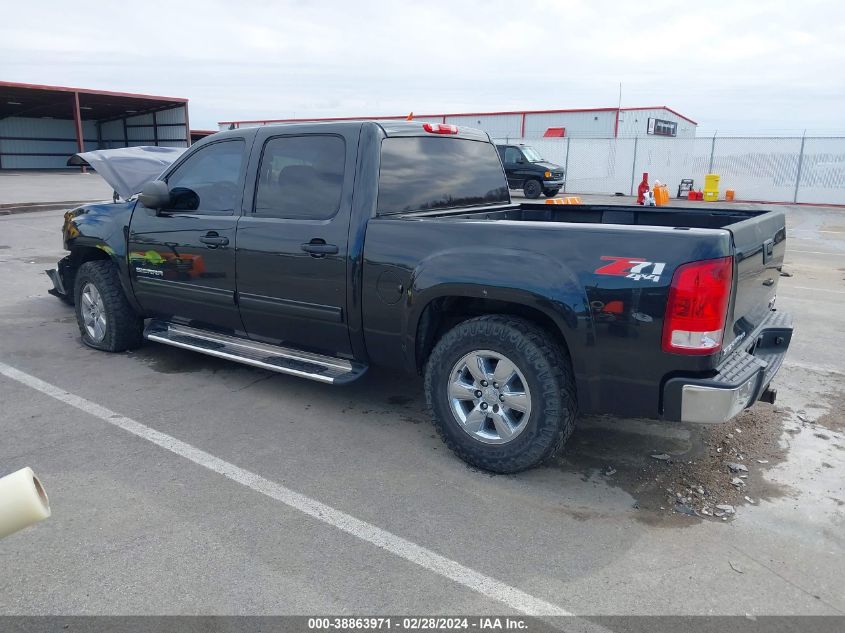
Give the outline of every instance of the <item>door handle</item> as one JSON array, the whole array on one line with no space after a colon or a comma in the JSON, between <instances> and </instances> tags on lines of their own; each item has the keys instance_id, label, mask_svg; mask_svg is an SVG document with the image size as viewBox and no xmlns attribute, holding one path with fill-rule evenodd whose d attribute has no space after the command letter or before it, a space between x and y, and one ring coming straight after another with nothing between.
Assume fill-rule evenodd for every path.
<instances>
[{"instance_id":1,"label":"door handle","mask_svg":"<svg viewBox=\"0 0 845 633\"><path fill-rule=\"evenodd\" d=\"M337 245L330 244L326 244L324 240L320 239L315 239L310 242L302 244L301 249L306 252L310 253L314 257L323 257L327 254L336 254L340 251Z\"/></svg>"},{"instance_id":2,"label":"door handle","mask_svg":"<svg viewBox=\"0 0 845 633\"><path fill-rule=\"evenodd\" d=\"M216 232L210 232L205 235L200 237L199 240L210 248L215 248L219 246L225 246L229 244L229 240L227 237L223 237L219 236Z\"/></svg>"}]
</instances>

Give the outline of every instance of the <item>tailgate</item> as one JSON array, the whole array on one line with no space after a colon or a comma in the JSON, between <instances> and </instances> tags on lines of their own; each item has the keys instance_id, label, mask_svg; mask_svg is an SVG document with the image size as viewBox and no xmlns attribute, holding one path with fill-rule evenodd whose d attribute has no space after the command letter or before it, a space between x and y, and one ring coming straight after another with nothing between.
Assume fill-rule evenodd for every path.
<instances>
[{"instance_id":1,"label":"tailgate","mask_svg":"<svg viewBox=\"0 0 845 633\"><path fill-rule=\"evenodd\" d=\"M736 293L726 322L732 325L725 334L724 347L728 351L733 340L746 337L761 324L770 312L775 300L779 278L779 270L783 263L786 243L785 214L781 211L772 211L726 227L732 233L735 250L736 272Z\"/></svg>"}]
</instances>

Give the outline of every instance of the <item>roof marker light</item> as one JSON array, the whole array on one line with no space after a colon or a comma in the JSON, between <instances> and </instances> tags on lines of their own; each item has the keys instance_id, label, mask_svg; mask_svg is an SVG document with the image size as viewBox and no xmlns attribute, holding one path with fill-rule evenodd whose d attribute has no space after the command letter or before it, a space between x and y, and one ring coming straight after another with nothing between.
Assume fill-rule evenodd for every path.
<instances>
[{"instance_id":1,"label":"roof marker light","mask_svg":"<svg viewBox=\"0 0 845 633\"><path fill-rule=\"evenodd\" d=\"M423 123L423 129L427 132L435 134L458 134L458 127L455 125L436 123Z\"/></svg>"}]
</instances>

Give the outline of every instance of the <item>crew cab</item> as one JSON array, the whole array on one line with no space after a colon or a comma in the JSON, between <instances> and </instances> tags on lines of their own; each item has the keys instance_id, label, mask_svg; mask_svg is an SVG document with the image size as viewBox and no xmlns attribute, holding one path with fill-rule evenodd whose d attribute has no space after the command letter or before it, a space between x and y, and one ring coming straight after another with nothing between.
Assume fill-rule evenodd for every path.
<instances>
[{"instance_id":1,"label":"crew cab","mask_svg":"<svg viewBox=\"0 0 845 633\"><path fill-rule=\"evenodd\" d=\"M555 197L564 185L565 172L563 167L545 160L535 148L522 144L499 144L497 148L504 167L509 188L523 190L523 194L530 199L540 198L541 193L547 197Z\"/></svg>"},{"instance_id":2,"label":"crew cab","mask_svg":"<svg viewBox=\"0 0 845 633\"><path fill-rule=\"evenodd\" d=\"M121 202L84 205L65 214L64 245L69 252L49 274L56 294L74 304L83 343L112 353L141 346L143 339L338 386L358 379L373 365L424 376L424 393L435 426L449 447L470 464L495 472L514 472L540 464L560 449L572 431L577 411L700 423L726 421L760 399L773 401L772 381L790 343L792 320L774 306L786 241L784 214L778 211L587 205L513 204L497 150L484 132L442 124L361 121L293 124L233 130L212 135L192 146L138 195Z\"/></svg>"}]
</instances>

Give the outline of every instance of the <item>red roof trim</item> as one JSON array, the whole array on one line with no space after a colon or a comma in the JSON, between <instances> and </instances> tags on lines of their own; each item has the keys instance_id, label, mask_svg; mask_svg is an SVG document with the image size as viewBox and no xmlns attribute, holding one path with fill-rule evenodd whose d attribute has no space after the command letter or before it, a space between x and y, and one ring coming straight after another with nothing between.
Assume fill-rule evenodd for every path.
<instances>
[{"instance_id":1,"label":"red roof trim","mask_svg":"<svg viewBox=\"0 0 845 633\"><path fill-rule=\"evenodd\" d=\"M248 123L259 123L263 124L272 123L305 122L326 121L346 121L369 120L407 120L407 115L399 116L339 117L325 117L303 118L279 119L264 119L242 120L219 121L217 125L227 125L234 124L238 125ZM415 115L413 120L424 118L431 118L440 117L444 115Z\"/></svg>"},{"instance_id":2,"label":"red roof trim","mask_svg":"<svg viewBox=\"0 0 845 633\"><path fill-rule=\"evenodd\" d=\"M414 115L414 119L466 116L487 116L510 115L537 114L575 113L588 112L617 112L619 108L586 108L562 109L482 112ZM368 116L346 117L324 117L281 119L264 119L219 121L218 125L249 123L275 123L317 121L342 121L374 119L379 120L404 120L408 116ZM665 106L657 106L655 107L629 108L622 108L622 111L631 110L664 109L696 125L696 122Z\"/></svg>"},{"instance_id":3,"label":"red roof trim","mask_svg":"<svg viewBox=\"0 0 845 633\"><path fill-rule=\"evenodd\" d=\"M664 106L639 107L621 108L621 111L650 110L657 110L662 109L668 111L685 120L695 125L699 125L697 122L664 105Z\"/></svg>"},{"instance_id":4,"label":"red roof trim","mask_svg":"<svg viewBox=\"0 0 845 633\"><path fill-rule=\"evenodd\" d=\"M82 88L33 84L0 81L0 87L7 87L25 89L49 91L70 92L76 92L82 94L136 98L187 103L187 98L163 96L133 93L98 90Z\"/></svg>"},{"instance_id":5,"label":"red roof trim","mask_svg":"<svg viewBox=\"0 0 845 633\"><path fill-rule=\"evenodd\" d=\"M582 109L563 109L541 110L508 111L488 112L454 113L443 115L448 117L461 116L486 116L509 115L538 114L568 113L589 112L594 112L615 111L617 108L584 108ZM436 117L441 115L432 115Z\"/></svg>"}]
</instances>

